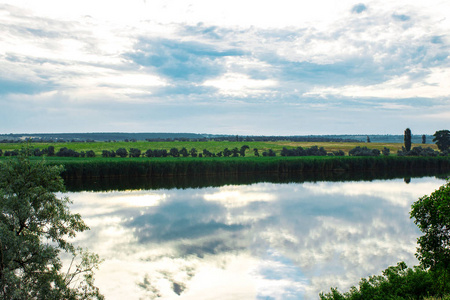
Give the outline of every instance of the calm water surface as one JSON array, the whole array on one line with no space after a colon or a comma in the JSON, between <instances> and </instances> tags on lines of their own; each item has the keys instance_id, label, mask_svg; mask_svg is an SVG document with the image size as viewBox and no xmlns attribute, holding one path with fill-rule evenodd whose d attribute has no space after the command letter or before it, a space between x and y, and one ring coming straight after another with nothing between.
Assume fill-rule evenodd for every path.
<instances>
[{"instance_id":1,"label":"calm water surface","mask_svg":"<svg viewBox=\"0 0 450 300\"><path fill-rule=\"evenodd\" d=\"M402 179L359 182L328 182L285 184L262 183L199 189L135 190L116 192L80 192L67 194L74 202L72 210L81 214L91 231L78 235L76 243L98 254L105 260L96 276L96 284L108 299L317 299L320 291L327 291L333 286L346 290L353 285L357 285L361 277L378 274L387 267L403 260L410 266L417 263L414 255L419 231L409 217L410 205L420 197L433 191L443 184L444 180L429 177L414 179L407 185Z\"/></svg>"}]
</instances>

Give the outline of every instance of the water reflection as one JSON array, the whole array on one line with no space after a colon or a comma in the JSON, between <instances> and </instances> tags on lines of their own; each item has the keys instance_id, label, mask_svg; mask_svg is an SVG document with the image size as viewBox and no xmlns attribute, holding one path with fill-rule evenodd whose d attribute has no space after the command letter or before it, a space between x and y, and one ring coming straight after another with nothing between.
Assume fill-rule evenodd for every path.
<instances>
[{"instance_id":1,"label":"water reflection","mask_svg":"<svg viewBox=\"0 0 450 300\"><path fill-rule=\"evenodd\" d=\"M407 185L402 179L368 182L331 182L282 184L262 183L248 185L213 187L198 189L107 192L81 192L67 194L74 202L72 210L80 213L92 230L77 237L77 243L97 253L105 260L96 276L97 284L109 299L317 299L319 291L328 291L333 285L346 290L357 283L361 277L379 273L388 266L403 260L409 265L417 264L414 255L418 230L409 217L409 208L413 201L443 185L444 180L432 178L413 179Z\"/></svg>"}]
</instances>

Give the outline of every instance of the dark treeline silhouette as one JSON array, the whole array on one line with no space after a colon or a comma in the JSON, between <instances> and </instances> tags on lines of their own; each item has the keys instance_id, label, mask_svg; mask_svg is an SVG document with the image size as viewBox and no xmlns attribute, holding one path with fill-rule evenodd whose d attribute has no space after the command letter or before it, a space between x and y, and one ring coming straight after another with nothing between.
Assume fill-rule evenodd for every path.
<instances>
[{"instance_id":1,"label":"dark treeline silhouette","mask_svg":"<svg viewBox=\"0 0 450 300\"><path fill-rule=\"evenodd\" d=\"M199 150L192 148L188 150L184 147L180 150L174 147L169 150L163 149L149 149L145 151L135 148L131 148L128 150L124 148L119 148L116 150L102 150L101 156L105 158L113 158L118 157L122 158L129 157L135 158L142 157L152 158L179 157L245 157L247 150L254 153L254 157L260 157L260 152L256 147L251 151L248 145L244 145L239 148L236 147L232 149L225 148L224 150L217 153L213 153L207 149ZM314 146L308 148L304 148L300 147L292 148L283 147L279 154L280 156L287 157L312 156L345 156L345 152L341 150L328 152L322 147ZM36 156L79 157L83 157L91 158L97 156L93 150L82 151L78 152L72 149L65 147L61 147L56 153L53 146L44 149L34 148L30 154ZM450 153L448 149L443 151L437 151L429 147L417 146L408 151L405 147L397 151L397 156L426 156L430 157L443 156L448 156ZM385 157L390 155L390 149L385 147L381 151L377 149L370 149L365 146L362 147L358 146L348 151L348 156L380 156L382 153ZM19 150L4 151L0 150L0 156L18 156ZM262 157L271 156L277 156L277 154L272 148L262 152Z\"/></svg>"},{"instance_id":2,"label":"dark treeline silhouette","mask_svg":"<svg viewBox=\"0 0 450 300\"><path fill-rule=\"evenodd\" d=\"M60 142L90 142L101 141L105 142L124 141L128 142L143 141L155 142L170 141L239 141L243 142L248 141L278 141L283 140L299 142L358 142L362 141L356 136L337 135L309 136L250 136L228 135L201 134L189 133L64 133L42 134L0 134L0 143L17 143L26 140L33 142L45 143Z\"/></svg>"}]
</instances>

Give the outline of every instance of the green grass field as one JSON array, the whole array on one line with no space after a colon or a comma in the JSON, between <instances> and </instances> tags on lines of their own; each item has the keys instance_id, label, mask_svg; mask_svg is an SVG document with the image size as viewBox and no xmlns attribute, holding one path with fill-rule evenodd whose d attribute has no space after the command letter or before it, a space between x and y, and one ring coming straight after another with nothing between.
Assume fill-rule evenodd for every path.
<instances>
[{"instance_id":1,"label":"green grass field","mask_svg":"<svg viewBox=\"0 0 450 300\"><path fill-rule=\"evenodd\" d=\"M379 149L380 151L385 147L389 148L391 155L396 154L398 150L402 148L403 143L376 143L318 142L294 142L288 141L266 142L232 142L222 141L218 142L214 141L200 142L181 142L177 141L171 142L149 142L145 141L129 142L89 142L41 143L30 143L30 147L42 149L53 146L56 152L61 148L65 147L79 152L84 151L93 150L97 156L101 156L103 150L115 151L120 148L124 148L128 150L131 148L136 148L144 152L150 149L154 150L157 149L161 150L165 148L168 152L171 148L176 148L179 150L184 147L188 150L196 148L199 154L205 149L213 153L217 153L227 148L231 150L236 147L239 148L244 145L250 146L246 152L246 156L254 156L253 148L257 148L260 154L269 149L274 150L278 156L283 147L290 148L294 148L298 147L309 148L313 146L323 147L328 152L343 150L348 156L348 151L358 146L362 147L365 146L371 149ZM26 145L25 143L0 143L0 149L4 152L19 149ZM412 147L420 146L425 147L430 147L437 151L436 144L413 144Z\"/></svg>"}]
</instances>

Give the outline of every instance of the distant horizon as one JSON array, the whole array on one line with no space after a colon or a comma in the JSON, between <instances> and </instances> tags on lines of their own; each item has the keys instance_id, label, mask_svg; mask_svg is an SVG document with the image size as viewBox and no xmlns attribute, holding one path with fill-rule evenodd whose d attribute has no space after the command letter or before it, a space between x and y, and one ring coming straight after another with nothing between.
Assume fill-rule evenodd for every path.
<instances>
[{"instance_id":1,"label":"distant horizon","mask_svg":"<svg viewBox=\"0 0 450 300\"><path fill-rule=\"evenodd\" d=\"M212 133L182 132L149 132L145 131L139 132L115 131L93 131L89 132L28 132L6 133L0 133L0 136L9 135L28 135L51 134L93 134L188 134L203 135L226 136L237 136L235 135L244 136L356 136L379 135L384 135L403 136L403 134L393 134L385 133L387 134L375 133L353 133L331 134L269 134L232 134ZM412 133L412 135L423 135L423 134L432 136L435 133L418 133L416 134Z\"/></svg>"}]
</instances>

